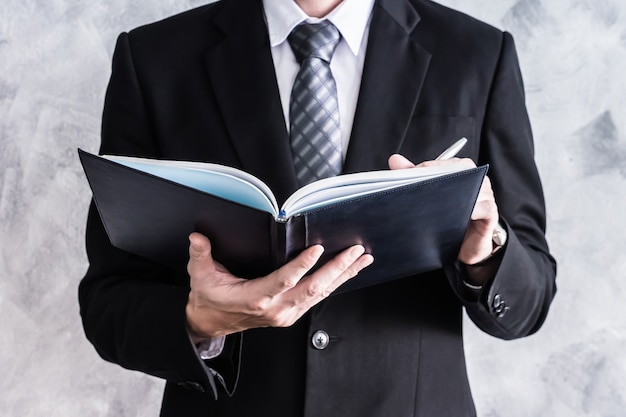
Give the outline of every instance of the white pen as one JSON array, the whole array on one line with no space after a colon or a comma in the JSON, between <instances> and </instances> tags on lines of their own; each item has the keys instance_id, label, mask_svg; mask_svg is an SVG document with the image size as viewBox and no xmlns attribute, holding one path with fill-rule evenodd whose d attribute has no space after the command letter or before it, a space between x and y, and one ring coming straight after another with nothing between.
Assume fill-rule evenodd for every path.
<instances>
[{"instance_id":1,"label":"white pen","mask_svg":"<svg viewBox=\"0 0 626 417\"><path fill-rule=\"evenodd\" d=\"M446 160L452 158L464 147L467 142L467 138L463 137L449 147L438 156L435 160Z\"/></svg>"}]
</instances>

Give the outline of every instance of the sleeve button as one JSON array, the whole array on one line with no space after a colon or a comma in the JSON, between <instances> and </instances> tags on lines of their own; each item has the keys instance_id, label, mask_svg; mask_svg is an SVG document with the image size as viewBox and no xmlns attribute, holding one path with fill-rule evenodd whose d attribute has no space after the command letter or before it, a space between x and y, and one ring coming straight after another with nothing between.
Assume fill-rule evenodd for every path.
<instances>
[{"instance_id":1,"label":"sleeve button","mask_svg":"<svg viewBox=\"0 0 626 417\"><path fill-rule=\"evenodd\" d=\"M498 318L503 318L507 312L510 308L504 300L501 295L502 294L496 294L493 299L492 302L492 313Z\"/></svg>"}]
</instances>

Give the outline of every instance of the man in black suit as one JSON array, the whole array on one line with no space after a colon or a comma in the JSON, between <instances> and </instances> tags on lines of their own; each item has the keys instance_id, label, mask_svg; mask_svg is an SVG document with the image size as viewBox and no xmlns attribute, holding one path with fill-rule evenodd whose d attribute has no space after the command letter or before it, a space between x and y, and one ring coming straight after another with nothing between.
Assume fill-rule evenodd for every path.
<instances>
[{"instance_id":1,"label":"man in black suit","mask_svg":"<svg viewBox=\"0 0 626 417\"><path fill-rule=\"evenodd\" d=\"M446 163L490 163L489 178L484 183L456 264L436 271L328 298L328 294L374 260L357 244L307 276L323 248L311 246L292 261L266 277L245 281L233 276L211 257L211 241L192 233L188 269L170 270L111 246L95 207L91 207L86 238L90 267L80 287L81 314L87 336L104 359L166 379L162 416L475 416L467 379L462 342L462 306L481 329L499 338L512 339L536 332L544 320L555 291L555 265L544 238L545 214L542 191L533 158L532 136L525 108L522 81L511 36L464 15L426 0L295 0L223 0L120 35L118 39L103 117L101 153L214 162L241 168L264 180L282 201L298 187L289 143L287 103L296 63L284 39L306 16L329 19L343 35L331 66L337 80L344 152L343 172L409 167L412 161L430 161L453 140L464 135L469 141L460 159Z\"/></svg>"}]
</instances>

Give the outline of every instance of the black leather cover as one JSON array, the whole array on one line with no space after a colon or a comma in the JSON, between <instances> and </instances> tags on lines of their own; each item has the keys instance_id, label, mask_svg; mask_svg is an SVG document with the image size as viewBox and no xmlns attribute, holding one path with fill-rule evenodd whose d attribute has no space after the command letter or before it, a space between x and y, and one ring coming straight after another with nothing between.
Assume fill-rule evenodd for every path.
<instances>
[{"instance_id":1,"label":"black leather cover","mask_svg":"<svg viewBox=\"0 0 626 417\"><path fill-rule=\"evenodd\" d=\"M271 214L241 205L116 163L79 150L79 156L93 193L94 199L110 240L114 246L162 264L179 268L188 261L188 235L195 230L211 239L213 256L234 274L248 278L265 275L284 263L308 246L320 243L326 248L320 264L351 245L362 244L374 257L374 263L336 291L338 293L440 268L456 258L487 167L480 167L313 210L291 218L285 223L277 222Z\"/></svg>"}]
</instances>

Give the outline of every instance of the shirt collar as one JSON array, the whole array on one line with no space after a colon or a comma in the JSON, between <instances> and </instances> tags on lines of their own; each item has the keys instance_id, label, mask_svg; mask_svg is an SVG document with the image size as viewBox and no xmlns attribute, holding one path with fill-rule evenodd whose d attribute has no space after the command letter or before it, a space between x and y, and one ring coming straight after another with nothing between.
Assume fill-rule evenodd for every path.
<instances>
[{"instance_id":1,"label":"shirt collar","mask_svg":"<svg viewBox=\"0 0 626 417\"><path fill-rule=\"evenodd\" d=\"M374 0L344 0L330 13L322 19L308 17L293 0L263 0L263 4L266 18L271 46L274 47L284 42L295 27L305 21L315 23L324 20L328 20L335 25L348 45L354 56L358 55L362 39L369 22Z\"/></svg>"}]
</instances>

